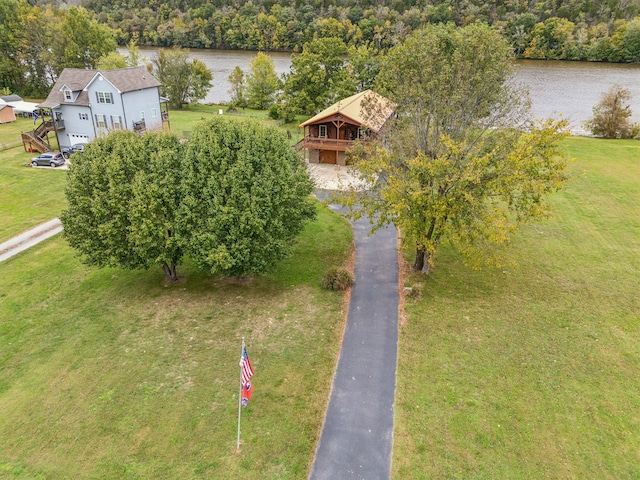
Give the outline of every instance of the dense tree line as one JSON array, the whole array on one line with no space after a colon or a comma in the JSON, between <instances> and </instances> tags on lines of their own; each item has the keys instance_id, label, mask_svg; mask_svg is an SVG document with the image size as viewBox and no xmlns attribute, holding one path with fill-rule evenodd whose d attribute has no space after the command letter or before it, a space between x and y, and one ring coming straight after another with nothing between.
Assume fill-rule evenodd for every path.
<instances>
[{"instance_id":1,"label":"dense tree line","mask_svg":"<svg viewBox=\"0 0 640 480\"><path fill-rule=\"evenodd\" d=\"M100 22L116 30L118 42L123 45L134 39L141 45L270 51L275 50L300 51L304 43L316 38L331 37L340 38L349 46L365 45L384 50L401 43L413 31L427 24L450 23L462 26L480 22L495 26L500 30L521 58L534 58L626 62L640 62L640 1L546 0L536 2L521 0L457 0L405 1L317 0L312 2L263 0L227 2L216 0L171 1L141 0L124 0L117 2L102 0L85 0L85 6L96 13Z\"/></svg>"},{"instance_id":2,"label":"dense tree line","mask_svg":"<svg viewBox=\"0 0 640 480\"><path fill-rule=\"evenodd\" d=\"M42 8L31 5L23 0L0 0L0 88L6 91L19 93L28 96L42 96L47 94L50 87L64 68L95 68L100 58L115 50L117 45L113 31L109 28L98 23L92 14L83 8L72 7L64 10L47 6Z\"/></svg>"},{"instance_id":3,"label":"dense tree line","mask_svg":"<svg viewBox=\"0 0 640 480\"><path fill-rule=\"evenodd\" d=\"M380 2L327 0L310 2L261 0L242 2L221 2L217 0L195 0L188 2L148 0L85 0L84 7L59 7L48 1L0 0L0 88L28 96L44 96L64 67L95 68L100 58L114 51L116 44L127 45L133 44L166 47L241 49L266 52L278 50L301 52L316 39L338 39L349 49L350 63L359 83L358 90L366 88L375 76L368 58L371 53L384 52L401 43L413 32L425 25L447 23L463 26L479 22L492 25L500 32L520 58L581 60L617 62L640 62L640 0L610 1L574 0L567 1L551 0L540 1L498 0L487 2L475 0L459 1Z\"/></svg>"}]
</instances>

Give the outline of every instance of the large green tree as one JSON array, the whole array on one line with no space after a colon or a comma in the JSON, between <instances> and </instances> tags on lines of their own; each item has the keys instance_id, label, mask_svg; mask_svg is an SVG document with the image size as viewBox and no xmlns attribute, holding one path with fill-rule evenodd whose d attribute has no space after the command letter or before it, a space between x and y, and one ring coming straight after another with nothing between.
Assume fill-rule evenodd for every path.
<instances>
[{"instance_id":1,"label":"large green tree","mask_svg":"<svg viewBox=\"0 0 640 480\"><path fill-rule=\"evenodd\" d=\"M208 272L240 277L245 277L269 270L276 262L289 254L295 237L307 221L315 217L315 207L310 197L313 187L304 164L290 146L287 138L280 130L265 127L256 122L241 122L220 118L215 118L201 124L193 130L184 155L183 184L182 230L189 239L188 254L198 266Z\"/></svg>"},{"instance_id":2,"label":"large green tree","mask_svg":"<svg viewBox=\"0 0 640 480\"><path fill-rule=\"evenodd\" d=\"M231 87L228 92L231 96L231 103L237 106L245 107L246 103L245 92L246 87L245 76L243 70L238 66L236 66L229 76L228 79L231 85Z\"/></svg>"},{"instance_id":3,"label":"large green tree","mask_svg":"<svg viewBox=\"0 0 640 480\"><path fill-rule=\"evenodd\" d=\"M499 33L487 26L473 25L463 28L441 25L428 27L410 36L404 43L391 50L378 77L378 89L396 104L397 119L390 121L381 142L355 150L356 169L369 183L372 189L366 194L353 193L347 200L359 214L365 213L379 226L392 221L398 226L407 241L416 244L415 269L427 272L440 242L446 238L474 264L499 261L496 248L507 243L511 234L523 223L543 217L547 212L546 195L564 186L566 160L557 146L564 133L565 122L551 120L540 125L527 122L528 104L525 91L508 82L513 70L511 49Z\"/></svg>"},{"instance_id":4,"label":"large green tree","mask_svg":"<svg viewBox=\"0 0 640 480\"><path fill-rule=\"evenodd\" d=\"M288 110L301 114L312 114L318 112L334 103L339 99L352 95L356 90L356 80L348 67L348 48L340 38L318 38L306 44L301 54L292 56L291 71L286 77L283 89Z\"/></svg>"},{"instance_id":5,"label":"large green tree","mask_svg":"<svg viewBox=\"0 0 640 480\"><path fill-rule=\"evenodd\" d=\"M203 62L197 59L189 59L187 51L179 48L160 49L157 58L152 61L154 75L163 85L161 89L162 94L169 99L169 103L173 108L182 109L184 105L204 98L210 89L213 75Z\"/></svg>"},{"instance_id":6,"label":"large green tree","mask_svg":"<svg viewBox=\"0 0 640 480\"><path fill-rule=\"evenodd\" d=\"M98 60L102 57L115 50L117 46L113 33L109 28L102 25L92 18L88 11L79 7L70 7L63 15L62 21L53 27L49 40L51 44L48 59L49 64L57 76L65 68L96 68Z\"/></svg>"},{"instance_id":7,"label":"large green tree","mask_svg":"<svg viewBox=\"0 0 640 480\"><path fill-rule=\"evenodd\" d=\"M249 69L249 73L246 79L246 87L245 91L247 98L248 105L252 108L261 109L265 109L269 107L273 104L277 91L280 89L281 83L276 73L273 58L268 55L260 52L250 60Z\"/></svg>"},{"instance_id":8,"label":"large green tree","mask_svg":"<svg viewBox=\"0 0 640 480\"><path fill-rule=\"evenodd\" d=\"M21 45L21 39L22 23L19 14L19 2L15 0L0 0L0 87L7 88L12 91L16 91L22 86L24 69L21 63L19 54Z\"/></svg>"},{"instance_id":9,"label":"large green tree","mask_svg":"<svg viewBox=\"0 0 640 480\"><path fill-rule=\"evenodd\" d=\"M305 167L282 132L256 123L214 119L195 128L189 142L182 144L175 135L164 132L149 132L143 136L127 131L118 131L92 141L82 154L77 154L70 168L66 193L68 205L61 215L65 235L71 246L78 250L87 264L135 269L162 268L169 283L178 280L177 267L186 255L204 272L243 277L268 271L278 261L290 253L294 240L306 222L315 217L315 206L310 197L313 186Z\"/></svg>"},{"instance_id":10,"label":"large green tree","mask_svg":"<svg viewBox=\"0 0 640 480\"><path fill-rule=\"evenodd\" d=\"M162 267L169 281L177 281L176 267L184 255L183 241L177 236L178 224L177 212L181 197L179 188L180 172L179 168L183 147L175 135L162 132L148 133L143 136L127 131L118 131L92 141L82 154L77 154L69 170L66 192L68 207L62 213L61 218L64 228L64 234L70 245L81 252L86 263L100 267L115 266L130 269L147 269L155 265Z\"/></svg>"}]
</instances>

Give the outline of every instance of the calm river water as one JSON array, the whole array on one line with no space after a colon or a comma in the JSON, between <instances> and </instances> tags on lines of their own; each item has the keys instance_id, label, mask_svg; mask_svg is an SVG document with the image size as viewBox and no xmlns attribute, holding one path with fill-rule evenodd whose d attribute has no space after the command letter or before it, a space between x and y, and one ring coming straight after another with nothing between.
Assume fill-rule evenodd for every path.
<instances>
[{"instance_id":1,"label":"calm river water","mask_svg":"<svg viewBox=\"0 0 640 480\"><path fill-rule=\"evenodd\" d=\"M618 84L630 90L632 95L631 104L634 121L640 122L640 65L627 65L581 62L522 60L518 62L517 80L528 86L532 102L532 112L535 118L546 118L560 115L569 120L574 133L584 133L581 123L591 117L593 106L600 100L600 96L614 84ZM200 50L192 49L190 55L203 61L214 74L213 85L203 103L222 103L230 101L228 76L236 66L240 66L245 72L249 72L249 62L256 52L238 51ZM271 52L277 74L289 73L291 56L289 53ZM157 54L157 49L140 48L141 55L150 60Z\"/></svg>"}]
</instances>

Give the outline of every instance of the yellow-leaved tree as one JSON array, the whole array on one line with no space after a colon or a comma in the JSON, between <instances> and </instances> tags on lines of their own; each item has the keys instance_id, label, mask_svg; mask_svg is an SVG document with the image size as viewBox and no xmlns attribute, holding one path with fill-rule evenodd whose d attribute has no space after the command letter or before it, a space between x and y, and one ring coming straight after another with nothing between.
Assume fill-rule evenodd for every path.
<instances>
[{"instance_id":1,"label":"yellow-leaved tree","mask_svg":"<svg viewBox=\"0 0 640 480\"><path fill-rule=\"evenodd\" d=\"M496 30L484 25L475 24L462 28L447 25L429 26L413 34L402 44L392 49L385 59L377 80L377 90L395 104L396 112L375 141L361 144L352 150L350 155L355 170L369 185L366 191L351 191L342 201L351 207L353 216L367 215L377 227L393 222L401 231L405 240L416 245L414 269L428 273L438 246L445 238L459 250L472 265L499 262L500 247L508 243L511 235L521 224L542 218L548 213L547 195L565 186L567 158L558 148L559 141L566 136L566 122L562 120L530 121L527 90L512 81L514 63L510 47ZM369 104L369 114L376 115L377 105Z\"/></svg>"}]
</instances>

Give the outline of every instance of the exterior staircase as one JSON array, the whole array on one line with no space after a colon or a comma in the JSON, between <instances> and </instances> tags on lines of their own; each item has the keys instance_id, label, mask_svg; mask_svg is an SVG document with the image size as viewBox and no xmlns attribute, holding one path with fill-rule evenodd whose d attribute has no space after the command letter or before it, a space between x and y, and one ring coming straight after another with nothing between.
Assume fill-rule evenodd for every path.
<instances>
[{"instance_id":1,"label":"exterior staircase","mask_svg":"<svg viewBox=\"0 0 640 480\"><path fill-rule=\"evenodd\" d=\"M46 152L51 151L51 147L49 143L44 139L36 135L34 131L28 131L21 134L24 147L26 151L34 152L36 151L42 153Z\"/></svg>"},{"instance_id":2,"label":"exterior staircase","mask_svg":"<svg viewBox=\"0 0 640 480\"><path fill-rule=\"evenodd\" d=\"M305 143L305 139L303 138L293 145L294 150L295 150L298 152L302 151L304 149Z\"/></svg>"},{"instance_id":3,"label":"exterior staircase","mask_svg":"<svg viewBox=\"0 0 640 480\"><path fill-rule=\"evenodd\" d=\"M38 152L43 153L53 150L48 140L47 134L52 131L56 131L56 123L52 120L45 120L34 130L21 133L23 145L24 145L25 151ZM57 121L59 129L61 121Z\"/></svg>"}]
</instances>

